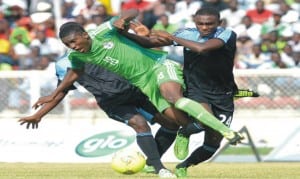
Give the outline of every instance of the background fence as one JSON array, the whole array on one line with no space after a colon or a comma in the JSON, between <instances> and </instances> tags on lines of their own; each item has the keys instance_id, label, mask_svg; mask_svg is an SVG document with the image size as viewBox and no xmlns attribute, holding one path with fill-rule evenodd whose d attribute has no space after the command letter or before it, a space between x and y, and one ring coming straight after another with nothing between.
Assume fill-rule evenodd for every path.
<instances>
[{"instance_id":1,"label":"background fence","mask_svg":"<svg viewBox=\"0 0 300 179\"><path fill-rule=\"evenodd\" d=\"M235 70L236 81L240 89L241 88L249 88L259 92L261 96L258 98L247 98L236 100L236 116L258 115L262 115L265 117L271 117L281 115L288 115L292 117L300 116L300 69L282 69L278 70ZM41 96L50 94L56 88L56 78L52 72L52 75L44 71L6 71L4 72L0 72L0 82L1 86L0 90L1 94L0 99L0 117L18 117L33 112L31 108L32 104ZM81 117L83 115L86 117L96 117L99 115L103 115L103 111L99 110L92 95L90 94L82 88L69 94L62 104L55 108L51 114L67 118Z\"/></svg>"}]
</instances>

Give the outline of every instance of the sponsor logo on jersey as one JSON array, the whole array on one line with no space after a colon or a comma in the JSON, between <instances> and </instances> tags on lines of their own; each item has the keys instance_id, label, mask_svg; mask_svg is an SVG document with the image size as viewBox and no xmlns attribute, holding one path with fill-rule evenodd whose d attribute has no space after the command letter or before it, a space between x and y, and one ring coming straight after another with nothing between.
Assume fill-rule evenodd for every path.
<instances>
[{"instance_id":1,"label":"sponsor logo on jersey","mask_svg":"<svg viewBox=\"0 0 300 179\"><path fill-rule=\"evenodd\" d=\"M119 60L113 58L108 56L107 56L102 60L112 65L117 65L119 62Z\"/></svg>"}]
</instances>

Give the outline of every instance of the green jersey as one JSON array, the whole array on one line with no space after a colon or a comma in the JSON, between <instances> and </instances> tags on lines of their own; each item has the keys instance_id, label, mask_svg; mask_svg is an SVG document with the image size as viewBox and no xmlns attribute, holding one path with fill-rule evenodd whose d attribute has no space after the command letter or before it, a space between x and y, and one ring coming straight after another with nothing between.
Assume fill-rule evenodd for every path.
<instances>
[{"instance_id":1,"label":"green jersey","mask_svg":"<svg viewBox=\"0 0 300 179\"><path fill-rule=\"evenodd\" d=\"M88 32L92 40L92 44L90 52L84 53L77 52L73 50L69 50L68 57L71 61L72 67L74 69L82 69L85 62L86 63L92 63L100 66L120 75L142 90L147 95L151 101L157 108L161 112L171 105L161 96L159 89L159 84L168 81L175 81L183 85L182 72L178 64L166 60L167 52L144 48L117 32L117 29L112 26L112 24L115 19L114 17L112 20L104 23L92 31Z\"/></svg>"},{"instance_id":2,"label":"green jersey","mask_svg":"<svg viewBox=\"0 0 300 179\"><path fill-rule=\"evenodd\" d=\"M162 61L166 58L167 52L156 50L144 48L132 41L118 33L116 28L113 27L112 24L115 19L114 17L111 21L106 22L99 26L95 30L88 32L92 40L92 46L90 52L86 53L82 53L74 51L70 51L69 58L72 64L72 68L83 68L83 63L91 63L99 65L107 69L116 73L125 78L134 84L138 84L140 81L144 81L150 77L146 75L155 65L158 61Z\"/></svg>"}]
</instances>

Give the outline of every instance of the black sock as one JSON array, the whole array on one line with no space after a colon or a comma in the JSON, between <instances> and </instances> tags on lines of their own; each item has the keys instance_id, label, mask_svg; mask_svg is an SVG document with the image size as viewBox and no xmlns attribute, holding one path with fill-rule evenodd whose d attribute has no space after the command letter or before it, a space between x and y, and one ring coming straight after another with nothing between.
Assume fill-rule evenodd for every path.
<instances>
[{"instance_id":1,"label":"black sock","mask_svg":"<svg viewBox=\"0 0 300 179\"><path fill-rule=\"evenodd\" d=\"M200 124L195 122L190 122L192 123L189 123L185 126L180 129L179 130L180 133L185 136L188 137L193 134L198 133L204 130L204 129Z\"/></svg>"},{"instance_id":2,"label":"black sock","mask_svg":"<svg viewBox=\"0 0 300 179\"><path fill-rule=\"evenodd\" d=\"M157 173L158 173L160 169L165 168L162 163L160 159L160 155L159 154L156 143L150 131L147 133L138 133L137 136L137 143L138 145L146 156L147 156L147 165L150 165L154 167Z\"/></svg>"},{"instance_id":3,"label":"black sock","mask_svg":"<svg viewBox=\"0 0 300 179\"><path fill-rule=\"evenodd\" d=\"M156 132L155 139L160 156L161 156L167 151L174 141L176 137L177 133L178 132L174 130L170 130L163 127L160 127L158 131Z\"/></svg>"},{"instance_id":4,"label":"black sock","mask_svg":"<svg viewBox=\"0 0 300 179\"><path fill-rule=\"evenodd\" d=\"M212 157L215 152L216 152L217 148L215 148L205 145L203 145L195 150L187 159L176 166L176 168L185 168L189 167L193 165L196 165L207 160L211 157Z\"/></svg>"}]
</instances>

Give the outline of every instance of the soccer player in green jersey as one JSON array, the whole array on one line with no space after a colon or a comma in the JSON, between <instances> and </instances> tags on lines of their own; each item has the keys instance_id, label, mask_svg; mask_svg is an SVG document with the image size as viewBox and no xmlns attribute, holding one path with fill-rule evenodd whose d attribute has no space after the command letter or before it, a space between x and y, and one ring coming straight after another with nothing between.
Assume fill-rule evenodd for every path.
<instances>
[{"instance_id":1,"label":"soccer player in green jersey","mask_svg":"<svg viewBox=\"0 0 300 179\"><path fill-rule=\"evenodd\" d=\"M85 63L92 63L101 66L122 76L140 89L145 94L146 94L157 109L171 119L172 119L182 126L186 126L192 123L196 125L199 131L203 130L199 123L195 123L185 114L187 113L202 123L221 133L227 139L233 144L239 142L243 138L239 133L232 130L226 126L203 108L201 104L187 98L183 98L183 89L184 85L182 75L182 70L180 65L172 61L166 59L167 52L145 48L130 40L118 31L126 28L125 26L138 15L138 11L133 9L128 11L124 11L120 17L115 17L99 26L96 30L86 32L82 26L74 22L67 22L60 27L59 35L63 43L70 48L68 57L72 64L72 68L65 77L62 82L50 96L40 98L36 104L41 105L52 100L62 91L69 86L82 74Z\"/></svg>"}]
</instances>

